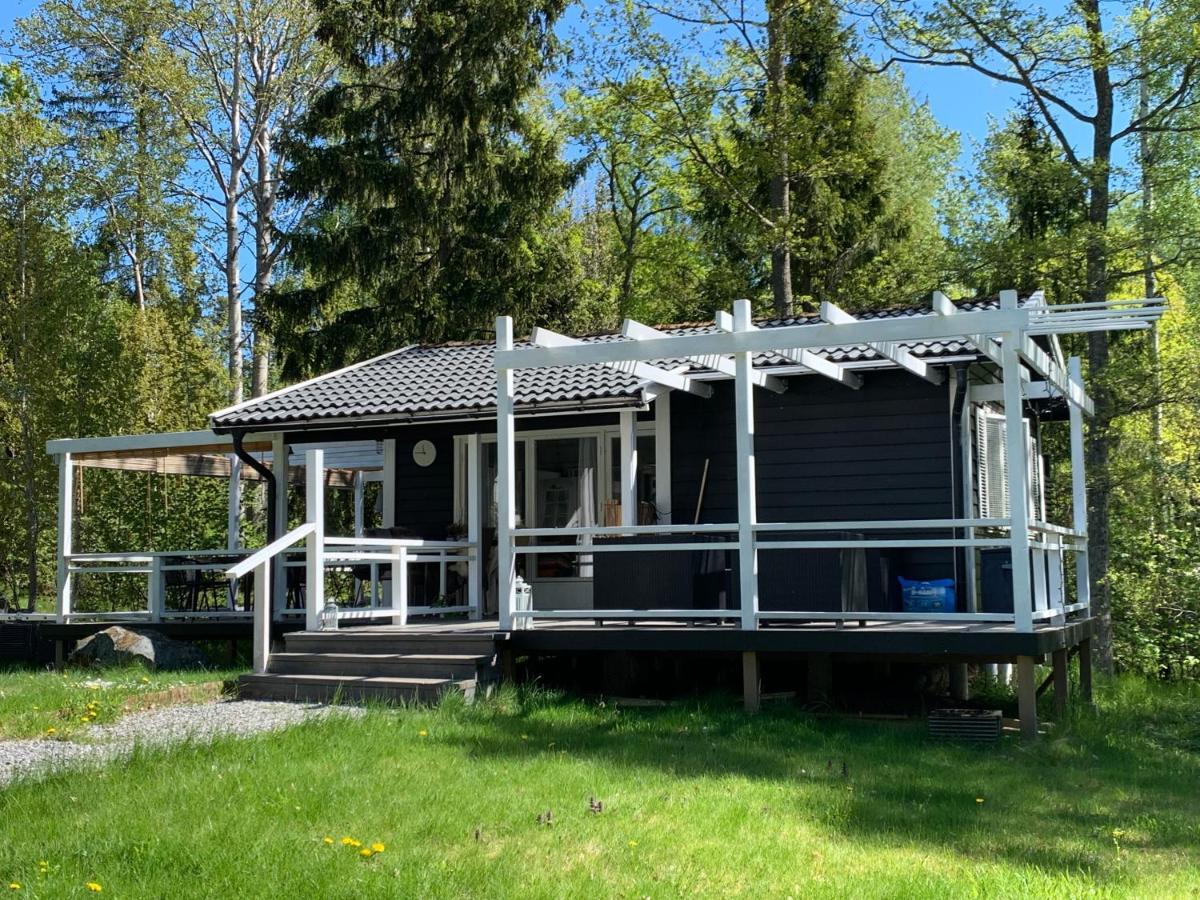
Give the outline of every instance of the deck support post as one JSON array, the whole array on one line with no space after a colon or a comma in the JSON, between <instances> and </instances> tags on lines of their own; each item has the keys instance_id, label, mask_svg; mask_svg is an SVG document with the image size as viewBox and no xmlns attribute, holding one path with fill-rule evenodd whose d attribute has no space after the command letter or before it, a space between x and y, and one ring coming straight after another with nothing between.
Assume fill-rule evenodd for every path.
<instances>
[{"instance_id":1,"label":"deck support post","mask_svg":"<svg viewBox=\"0 0 1200 900\"><path fill-rule=\"evenodd\" d=\"M949 685L952 698L959 701L965 701L970 699L970 694L968 664L964 663L952 663L949 667Z\"/></svg>"},{"instance_id":2,"label":"deck support post","mask_svg":"<svg viewBox=\"0 0 1200 900\"><path fill-rule=\"evenodd\" d=\"M1060 721L1065 718L1067 712L1069 689L1069 654L1066 648L1053 651L1052 660L1054 704L1055 716Z\"/></svg>"},{"instance_id":3,"label":"deck support post","mask_svg":"<svg viewBox=\"0 0 1200 900\"><path fill-rule=\"evenodd\" d=\"M502 631L512 631L516 586L516 557L513 544L513 531L515 527L515 453L514 378L512 369L498 368L497 373L497 545L499 626ZM501 316L496 319L496 351L507 351L513 349L513 325L511 317Z\"/></svg>"},{"instance_id":4,"label":"deck support post","mask_svg":"<svg viewBox=\"0 0 1200 900\"><path fill-rule=\"evenodd\" d=\"M655 494L654 501L657 512L659 524L672 524L671 449L671 392L665 389L654 399L655 455Z\"/></svg>"},{"instance_id":5,"label":"deck support post","mask_svg":"<svg viewBox=\"0 0 1200 900\"><path fill-rule=\"evenodd\" d=\"M1090 637L1080 641L1078 649L1079 671L1079 694L1082 702L1089 705L1093 704L1093 676L1092 641Z\"/></svg>"},{"instance_id":6,"label":"deck support post","mask_svg":"<svg viewBox=\"0 0 1200 900\"><path fill-rule=\"evenodd\" d=\"M1021 362L1018 352L1021 336L1017 330L1005 333L1002 346L1004 404L1006 424L1006 453L1009 484L1011 567L1014 616L1016 631L1029 632L1033 631L1027 458L1028 450L1024 428L1021 374ZM1002 306L1007 299L1006 295L1014 292L1001 292ZM1011 302L1015 305L1015 295Z\"/></svg>"},{"instance_id":7,"label":"deck support post","mask_svg":"<svg viewBox=\"0 0 1200 900\"><path fill-rule=\"evenodd\" d=\"M638 501L636 477L638 462L636 423L636 412L632 410L622 410L619 414L620 478L620 525L638 525Z\"/></svg>"},{"instance_id":8,"label":"deck support post","mask_svg":"<svg viewBox=\"0 0 1200 900\"><path fill-rule=\"evenodd\" d=\"M1076 579L1076 602L1089 604L1084 613L1090 615L1090 577L1087 534L1087 504L1084 435L1083 430L1083 410L1076 404L1068 400L1070 440L1073 530L1086 537L1076 539L1075 551ZM1082 364L1079 357L1071 357L1068 362L1069 380L1082 386Z\"/></svg>"},{"instance_id":9,"label":"deck support post","mask_svg":"<svg viewBox=\"0 0 1200 900\"><path fill-rule=\"evenodd\" d=\"M807 670L806 698L809 703L829 704L832 700L833 687L832 658L828 653L813 653L806 656Z\"/></svg>"},{"instance_id":10,"label":"deck support post","mask_svg":"<svg viewBox=\"0 0 1200 900\"><path fill-rule=\"evenodd\" d=\"M324 476L323 451L318 448L306 451L306 521L315 525L315 529L306 539L306 631L320 630L320 612L324 604Z\"/></svg>"},{"instance_id":11,"label":"deck support post","mask_svg":"<svg viewBox=\"0 0 1200 900\"><path fill-rule=\"evenodd\" d=\"M1022 737L1026 740L1036 740L1038 736L1037 701L1037 687L1034 658L1030 656L1019 656L1016 661L1017 669L1018 712Z\"/></svg>"},{"instance_id":12,"label":"deck support post","mask_svg":"<svg viewBox=\"0 0 1200 900\"><path fill-rule=\"evenodd\" d=\"M72 580L69 558L73 551L74 480L74 463L70 452L59 453L58 525L57 538L57 577L56 620L60 623L66 622L72 611Z\"/></svg>"},{"instance_id":13,"label":"deck support post","mask_svg":"<svg viewBox=\"0 0 1200 900\"><path fill-rule=\"evenodd\" d=\"M754 651L742 651L743 690L744 708L747 713L756 713L760 710L761 702L761 685L758 653Z\"/></svg>"},{"instance_id":14,"label":"deck support post","mask_svg":"<svg viewBox=\"0 0 1200 900\"><path fill-rule=\"evenodd\" d=\"M759 604L756 540L755 532L757 512L756 487L753 363L753 353L739 351L735 356L736 451L737 455L739 588L741 613L740 626L743 630L756 630ZM750 300L740 299L734 303L734 332L745 332L753 329Z\"/></svg>"},{"instance_id":15,"label":"deck support post","mask_svg":"<svg viewBox=\"0 0 1200 900\"><path fill-rule=\"evenodd\" d=\"M483 606L484 588L483 583L482 504L481 463L480 452L481 442L479 433L472 433L466 439L467 491L467 539L470 545L469 551L467 597L470 608L469 617L473 620L481 620L483 616Z\"/></svg>"},{"instance_id":16,"label":"deck support post","mask_svg":"<svg viewBox=\"0 0 1200 900\"><path fill-rule=\"evenodd\" d=\"M268 513L273 516L275 521L274 533L277 537L288 533L289 450L282 433L275 433L272 439L272 474L275 480L275 508ZM288 583L287 554L280 554L274 562L274 571L272 575L270 601L277 617L286 609Z\"/></svg>"},{"instance_id":17,"label":"deck support post","mask_svg":"<svg viewBox=\"0 0 1200 900\"><path fill-rule=\"evenodd\" d=\"M261 564L253 574L254 604L254 616L252 622L252 665L254 674L265 674L268 670L271 634L271 617L267 612L272 596L272 572L273 564L279 557Z\"/></svg>"}]
</instances>

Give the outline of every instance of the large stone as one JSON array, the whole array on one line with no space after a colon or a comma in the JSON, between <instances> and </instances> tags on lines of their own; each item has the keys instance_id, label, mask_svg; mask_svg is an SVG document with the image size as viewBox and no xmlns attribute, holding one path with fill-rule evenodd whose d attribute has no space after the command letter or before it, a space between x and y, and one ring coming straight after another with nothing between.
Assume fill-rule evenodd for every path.
<instances>
[{"instance_id":1,"label":"large stone","mask_svg":"<svg viewBox=\"0 0 1200 900\"><path fill-rule=\"evenodd\" d=\"M113 666L140 663L152 670L169 670L204 667L207 661L201 650L192 644L171 639L152 629L135 629L113 626L81 640L68 658L71 663L90 666Z\"/></svg>"}]
</instances>

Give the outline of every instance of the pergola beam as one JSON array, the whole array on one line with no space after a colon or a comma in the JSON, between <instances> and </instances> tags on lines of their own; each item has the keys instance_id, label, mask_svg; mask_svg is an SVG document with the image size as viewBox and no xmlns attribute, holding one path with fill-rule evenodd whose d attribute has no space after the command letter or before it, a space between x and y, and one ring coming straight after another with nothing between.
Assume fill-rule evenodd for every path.
<instances>
[{"instance_id":1,"label":"pergola beam","mask_svg":"<svg viewBox=\"0 0 1200 900\"><path fill-rule=\"evenodd\" d=\"M713 390L711 386L685 374L670 371L643 361L631 361L625 362L608 362L600 363L611 368L631 374L638 379L707 398L712 396ZM539 348L588 347L586 342L543 328L535 328L530 341Z\"/></svg>"},{"instance_id":2,"label":"pergola beam","mask_svg":"<svg viewBox=\"0 0 1200 900\"><path fill-rule=\"evenodd\" d=\"M729 357L718 355L687 357L694 364L713 370L728 377L735 377L736 371L735 363ZM627 318L622 325L622 334L627 338L634 340L648 340L670 336L659 330ZM750 377L753 385L782 394L787 388L787 381L759 370L752 370Z\"/></svg>"},{"instance_id":3,"label":"pergola beam","mask_svg":"<svg viewBox=\"0 0 1200 900\"><path fill-rule=\"evenodd\" d=\"M806 367L813 372L856 390L861 389L863 382L861 376L819 355L812 350L801 348L775 350L774 351L790 361ZM733 316L725 312L717 311L716 320L719 329L728 332L735 332ZM759 330L752 323L746 330Z\"/></svg>"},{"instance_id":4,"label":"pergola beam","mask_svg":"<svg viewBox=\"0 0 1200 900\"><path fill-rule=\"evenodd\" d=\"M943 384L945 375L939 370L931 367L910 353L894 341L865 341L866 345L880 355L890 360L915 375L934 384ZM860 320L828 301L821 303L820 318L827 323L841 325L858 324Z\"/></svg>"},{"instance_id":5,"label":"pergola beam","mask_svg":"<svg viewBox=\"0 0 1200 900\"><path fill-rule=\"evenodd\" d=\"M1073 404L1079 407L1089 416L1094 415L1094 404L1081 384L1070 378L1047 353L1034 343L1027 335L1016 349L1022 361L1041 375L1061 392Z\"/></svg>"}]
</instances>

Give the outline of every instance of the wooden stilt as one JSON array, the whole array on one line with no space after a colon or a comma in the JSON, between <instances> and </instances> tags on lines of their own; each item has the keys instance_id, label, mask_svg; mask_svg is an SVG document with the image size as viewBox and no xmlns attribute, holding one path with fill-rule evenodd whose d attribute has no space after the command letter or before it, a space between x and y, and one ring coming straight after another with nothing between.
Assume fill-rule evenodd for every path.
<instances>
[{"instance_id":1,"label":"wooden stilt","mask_svg":"<svg viewBox=\"0 0 1200 900\"><path fill-rule=\"evenodd\" d=\"M1019 656L1017 660L1017 682L1018 708L1022 738L1026 740L1036 740L1038 736L1037 703L1037 686L1034 661L1032 656Z\"/></svg>"},{"instance_id":2,"label":"wooden stilt","mask_svg":"<svg viewBox=\"0 0 1200 900\"><path fill-rule=\"evenodd\" d=\"M810 654L807 658L808 676L806 694L807 700L811 703L829 703L832 699L832 660L828 654Z\"/></svg>"},{"instance_id":3,"label":"wooden stilt","mask_svg":"<svg viewBox=\"0 0 1200 900\"><path fill-rule=\"evenodd\" d=\"M1082 702L1091 705L1093 701L1092 654L1092 640L1088 638L1081 641L1079 645L1079 691Z\"/></svg>"},{"instance_id":4,"label":"wooden stilt","mask_svg":"<svg viewBox=\"0 0 1200 900\"><path fill-rule=\"evenodd\" d=\"M1053 652L1052 656L1053 674L1054 707L1056 718L1060 720L1066 717L1069 687L1069 661L1068 650L1064 648Z\"/></svg>"},{"instance_id":5,"label":"wooden stilt","mask_svg":"<svg viewBox=\"0 0 1200 900\"><path fill-rule=\"evenodd\" d=\"M746 712L755 713L759 711L761 702L761 691L758 655L756 651L743 651L742 656L744 705Z\"/></svg>"},{"instance_id":6,"label":"wooden stilt","mask_svg":"<svg viewBox=\"0 0 1200 900\"><path fill-rule=\"evenodd\" d=\"M951 696L957 701L965 701L970 699L969 678L968 667L967 663L956 663L949 666L949 679Z\"/></svg>"}]
</instances>

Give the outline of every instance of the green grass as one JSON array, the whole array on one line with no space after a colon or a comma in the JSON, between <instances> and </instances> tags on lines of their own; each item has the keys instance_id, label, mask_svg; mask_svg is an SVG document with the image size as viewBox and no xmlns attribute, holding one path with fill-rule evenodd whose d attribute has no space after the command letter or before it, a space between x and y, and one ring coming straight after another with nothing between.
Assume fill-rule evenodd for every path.
<instances>
[{"instance_id":1,"label":"green grass","mask_svg":"<svg viewBox=\"0 0 1200 900\"><path fill-rule=\"evenodd\" d=\"M661 709L622 709L542 694L508 692L472 708L450 701L438 709L370 710L361 719L321 722L254 739L136 755L130 762L88 774L65 775L0 791L0 879L20 882L25 896L84 897L90 880L115 897L729 897L1198 896L1200 876L1200 690L1123 681L1102 686L1099 714L1080 713L1058 736L1028 747L1009 739L993 748L931 744L918 725L817 718L780 706L751 719L723 701ZM341 838L386 844L385 852L363 860ZM602 814L588 812L591 795L604 802ZM546 810L554 812L551 826L537 823Z\"/></svg>"},{"instance_id":2,"label":"green grass","mask_svg":"<svg viewBox=\"0 0 1200 900\"><path fill-rule=\"evenodd\" d=\"M102 670L72 669L59 673L27 668L0 670L0 739L35 737L66 739L76 736L90 724L110 722L129 710L151 705L163 705L213 693L212 684L237 676L230 670L214 670L171 672L149 672L137 665L124 668Z\"/></svg>"}]
</instances>

